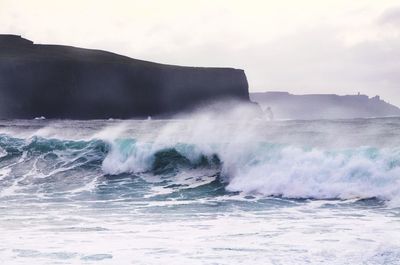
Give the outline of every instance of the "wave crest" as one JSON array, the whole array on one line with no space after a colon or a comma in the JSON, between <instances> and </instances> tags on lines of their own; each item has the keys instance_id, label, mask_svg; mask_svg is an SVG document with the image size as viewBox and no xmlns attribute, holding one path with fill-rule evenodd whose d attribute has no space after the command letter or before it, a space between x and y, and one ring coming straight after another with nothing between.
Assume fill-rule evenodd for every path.
<instances>
[{"instance_id":1,"label":"wave crest","mask_svg":"<svg viewBox=\"0 0 400 265\"><path fill-rule=\"evenodd\" d=\"M101 140L79 141L49 139L34 137L25 140L2 135L0 139L0 166L4 172L0 174L4 187L12 187L15 183L19 185L45 183L40 178L50 179L56 183L62 181L69 183L67 179L88 175L92 172L108 175L131 173L136 176L149 175L159 179L181 175L184 181L189 175L203 176L202 181L217 176L228 192L266 196L281 196L289 198L346 199L378 198L383 200L400 201L400 148L385 148L361 147L342 149L326 149L314 147L305 147L256 141L221 142L202 142L198 141L178 142L161 140L155 141L146 141L128 138L105 141ZM170 178L170 182L178 181L178 178ZM82 185L77 182L73 186ZM197 181L195 176L192 180Z\"/></svg>"},{"instance_id":2,"label":"wave crest","mask_svg":"<svg viewBox=\"0 0 400 265\"><path fill-rule=\"evenodd\" d=\"M219 167L221 162L216 154L205 154L194 145L184 144L179 144L172 146L158 147L153 143L147 143L139 142L133 139L120 139L110 143L111 150L103 162L102 167L104 172L113 175L124 173L137 173L150 172L156 175L176 173L181 170L190 169Z\"/></svg>"},{"instance_id":3,"label":"wave crest","mask_svg":"<svg viewBox=\"0 0 400 265\"><path fill-rule=\"evenodd\" d=\"M374 197L386 200L392 200L400 197L400 149L382 149L367 147L337 150L324 150L316 148L304 148L266 143L260 143L248 145L219 145L199 146L191 144L177 144L169 146L158 147L153 143L140 143L133 140L122 140L112 144L111 150L103 162L103 170L109 174L150 172L156 175L163 174L174 174L178 172L200 167L208 168L213 167L221 174L222 180L226 182L228 191L232 191L267 196L280 196L291 198L340 199L370 198Z\"/></svg>"}]
</instances>

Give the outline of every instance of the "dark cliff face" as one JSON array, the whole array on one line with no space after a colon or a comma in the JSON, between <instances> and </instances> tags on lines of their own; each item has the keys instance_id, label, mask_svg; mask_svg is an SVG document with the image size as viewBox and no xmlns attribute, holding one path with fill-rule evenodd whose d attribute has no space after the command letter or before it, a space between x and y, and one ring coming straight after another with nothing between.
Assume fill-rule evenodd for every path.
<instances>
[{"instance_id":1,"label":"dark cliff face","mask_svg":"<svg viewBox=\"0 0 400 265\"><path fill-rule=\"evenodd\" d=\"M249 102L247 79L243 70L228 68L213 68L185 67L160 64L138 60L103 51L91 50L65 46L49 45L35 45L31 41L12 35L0 35L0 118L31 118L43 116L47 118L83 119L129 118L162 115L167 115L193 108L208 101L228 98Z\"/></svg>"}]
</instances>

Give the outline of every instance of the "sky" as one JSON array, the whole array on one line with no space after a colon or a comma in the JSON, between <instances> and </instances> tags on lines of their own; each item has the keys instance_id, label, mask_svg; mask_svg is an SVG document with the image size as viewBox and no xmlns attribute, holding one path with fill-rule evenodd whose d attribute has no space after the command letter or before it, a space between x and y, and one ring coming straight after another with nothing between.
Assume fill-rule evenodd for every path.
<instances>
[{"instance_id":1,"label":"sky","mask_svg":"<svg viewBox=\"0 0 400 265\"><path fill-rule=\"evenodd\" d=\"M42 0L0 0L0 33L18 34L30 39L36 43L59 44L106 50L140 59L178 65L229 67L244 69L247 75L251 92L274 91L286 91L296 94L320 93L329 94L355 94L359 92L371 96L380 95L384 100L400 106L400 0L394 0L291 0L244 0L240 1L230 0L126 0L70 0L66 1Z\"/></svg>"}]
</instances>

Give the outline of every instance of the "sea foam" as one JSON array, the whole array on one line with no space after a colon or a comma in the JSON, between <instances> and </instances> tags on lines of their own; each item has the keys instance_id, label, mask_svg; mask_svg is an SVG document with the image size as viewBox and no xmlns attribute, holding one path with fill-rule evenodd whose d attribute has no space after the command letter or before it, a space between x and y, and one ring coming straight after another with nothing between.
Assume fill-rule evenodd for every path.
<instances>
[{"instance_id":1,"label":"sea foam","mask_svg":"<svg viewBox=\"0 0 400 265\"><path fill-rule=\"evenodd\" d=\"M221 176L221 180L227 183L226 190L250 194L268 196L280 196L290 198L338 199L354 199L377 198L385 200L397 201L400 196L400 149L396 147L353 146L347 147L342 146L334 147L330 144L326 146L314 146L311 138L306 138L301 142L292 143L283 141L276 142L274 138L264 138L264 132L259 130L258 124L266 121L248 120L235 121L229 120L224 121L212 119L207 114L188 121L169 123L160 130L152 141L130 140L114 140L110 142L110 150L102 165L103 171L109 174L152 172L156 156L165 150L172 149L190 161L193 168L198 168L198 161L205 158L210 161L214 155L220 162L217 170ZM175 157L165 157L172 163ZM190 170L189 166L177 170Z\"/></svg>"}]
</instances>

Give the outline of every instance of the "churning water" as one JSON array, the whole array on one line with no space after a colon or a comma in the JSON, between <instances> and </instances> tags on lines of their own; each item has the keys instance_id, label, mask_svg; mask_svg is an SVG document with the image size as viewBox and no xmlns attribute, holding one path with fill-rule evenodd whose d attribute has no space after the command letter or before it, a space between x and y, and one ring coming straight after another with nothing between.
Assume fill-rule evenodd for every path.
<instances>
[{"instance_id":1,"label":"churning water","mask_svg":"<svg viewBox=\"0 0 400 265\"><path fill-rule=\"evenodd\" d=\"M103 121L7 120L0 123L0 264L161 264L340 264L400 264L400 118L304 121L222 120L200 116L187 120Z\"/></svg>"}]
</instances>

